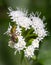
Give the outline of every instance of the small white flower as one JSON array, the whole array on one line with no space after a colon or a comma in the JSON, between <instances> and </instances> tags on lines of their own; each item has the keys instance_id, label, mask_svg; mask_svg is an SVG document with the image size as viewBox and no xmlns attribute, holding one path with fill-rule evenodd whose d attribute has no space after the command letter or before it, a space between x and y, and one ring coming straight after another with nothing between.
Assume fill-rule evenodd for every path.
<instances>
[{"instance_id":1,"label":"small white flower","mask_svg":"<svg viewBox=\"0 0 51 65\"><path fill-rule=\"evenodd\" d=\"M26 57L32 57L34 54L34 50L35 50L32 45L31 45L27 47L25 51L24 49L24 53Z\"/></svg>"},{"instance_id":2,"label":"small white flower","mask_svg":"<svg viewBox=\"0 0 51 65\"><path fill-rule=\"evenodd\" d=\"M10 15L12 20L13 18L13 23L15 20L16 22L19 17L21 17L27 16L27 15L26 11L25 14L22 10L18 9L15 11L11 10L9 14L9 17Z\"/></svg>"},{"instance_id":3,"label":"small white flower","mask_svg":"<svg viewBox=\"0 0 51 65\"><path fill-rule=\"evenodd\" d=\"M29 29L31 24L32 24L32 21L27 17L19 17L16 23L20 26L26 28L24 29Z\"/></svg>"},{"instance_id":4,"label":"small white flower","mask_svg":"<svg viewBox=\"0 0 51 65\"><path fill-rule=\"evenodd\" d=\"M14 42L10 40L9 39L8 45L9 47L14 48Z\"/></svg>"},{"instance_id":5,"label":"small white flower","mask_svg":"<svg viewBox=\"0 0 51 65\"><path fill-rule=\"evenodd\" d=\"M40 41L41 40L46 36L47 36L47 31L44 30L46 29L37 29L38 33L38 37Z\"/></svg>"},{"instance_id":6,"label":"small white flower","mask_svg":"<svg viewBox=\"0 0 51 65\"><path fill-rule=\"evenodd\" d=\"M18 43L15 44L14 47L16 50L20 52L20 50L22 50L26 47L26 43L23 38L22 36L18 36Z\"/></svg>"},{"instance_id":7,"label":"small white flower","mask_svg":"<svg viewBox=\"0 0 51 65\"><path fill-rule=\"evenodd\" d=\"M39 48L39 40L38 39L34 39L32 42L32 46L35 48Z\"/></svg>"}]
</instances>

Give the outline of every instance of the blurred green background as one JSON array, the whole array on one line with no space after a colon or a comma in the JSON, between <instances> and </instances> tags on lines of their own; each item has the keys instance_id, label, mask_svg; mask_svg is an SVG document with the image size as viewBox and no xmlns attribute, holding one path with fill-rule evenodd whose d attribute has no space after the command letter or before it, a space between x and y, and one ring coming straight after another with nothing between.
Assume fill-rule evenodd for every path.
<instances>
[{"instance_id":1,"label":"blurred green background","mask_svg":"<svg viewBox=\"0 0 51 65\"><path fill-rule=\"evenodd\" d=\"M0 0L0 65L51 65L51 0ZM47 20L43 21L47 23L47 27L46 25L48 31L49 31L48 37L47 37L43 40L42 45L40 48L37 59L37 61L31 60L33 61L28 60L25 58L21 64L21 54L20 56L17 52L16 57L14 54L14 50L9 47L8 46L8 37L5 35L2 34L7 30L9 23L10 21L11 23L11 21L7 14L8 10L8 7L13 7L11 8L16 9L16 7L19 7L24 9L24 8L28 9L29 12L33 12L31 11L36 12L37 11L42 13L40 17L41 17L42 19L43 15L47 18L45 19Z\"/></svg>"}]
</instances>

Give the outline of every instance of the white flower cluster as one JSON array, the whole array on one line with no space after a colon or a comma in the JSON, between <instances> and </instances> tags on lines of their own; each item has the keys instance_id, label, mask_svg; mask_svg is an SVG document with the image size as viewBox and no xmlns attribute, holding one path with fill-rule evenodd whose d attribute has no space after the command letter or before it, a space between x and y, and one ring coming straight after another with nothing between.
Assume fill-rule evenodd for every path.
<instances>
[{"instance_id":1,"label":"white flower cluster","mask_svg":"<svg viewBox=\"0 0 51 65\"><path fill-rule=\"evenodd\" d=\"M15 21L17 25L18 24L20 26L24 27L26 30L30 28L29 27L32 23L32 22L28 16L27 18L27 13L20 10L14 11L11 10L9 14L10 17L11 15L11 19L12 19L14 23Z\"/></svg>"},{"instance_id":2,"label":"white flower cluster","mask_svg":"<svg viewBox=\"0 0 51 65\"><path fill-rule=\"evenodd\" d=\"M31 19L32 17L32 23L33 21L32 26L35 30L35 33L39 35L38 36L39 41L41 41L41 39L43 39L46 35L47 37L47 31L45 30L45 26L43 22L43 20L42 20L38 17L33 17L32 15Z\"/></svg>"},{"instance_id":3,"label":"white flower cluster","mask_svg":"<svg viewBox=\"0 0 51 65\"><path fill-rule=\"evenodd\" d=\"M22 49L26 48L26 43L23 38L22 36L18 36L18 43L15 44L14 47L16 50L20 52L20 50L24 50Z\"/></svg>"},{"instance_id":4,"label":"white flower cluster","mask_svg":"<svg viewBox=\"0 0 51 65\"><path fill-rule=\"evenodd\" d=\"M39 48L39 41L36 39L35 38L32 42L32 44L26 48L27 49L23 52L25 52L25 56L28 57L32 57L34 54L35 49L38 48Z\"/></svg>"},{"instance_id":5,"label":"white flower cluster","mask_svg":"<svg viewBox=\"0 0 51 65\"><path fill-rule=\"evenodd\" d=\"M45 26L43 22L43 20L41 20L41 18L35 16L31 16L30 18L30 16L28 17L26 12L24 12L18 9L19 10L14 11L10 10L9 15L10 17L11 15L11 18L13 21L14 22L17 24L16 33L18 38L18 42L13 45L15 46L13 46L16 50L20 52L22 50L24 50L24 53L26 57L32 57L34 54L34 52L36 48L39 48L39 43L46 35L47 37L47 31L45 30ZM25 28L25 30L30 29L30 25L34 30L34 34L35 33L39 36L37 38L32 41L31 46L30 44L27 48L25 40L21 34L22 32L20 26ZM8 29L7 33L10 33L11 27L12 29L11 25L9 25L10 27ZM19 34L18 35L18 33L19 33Z\"/></svg>"}]
</instances>

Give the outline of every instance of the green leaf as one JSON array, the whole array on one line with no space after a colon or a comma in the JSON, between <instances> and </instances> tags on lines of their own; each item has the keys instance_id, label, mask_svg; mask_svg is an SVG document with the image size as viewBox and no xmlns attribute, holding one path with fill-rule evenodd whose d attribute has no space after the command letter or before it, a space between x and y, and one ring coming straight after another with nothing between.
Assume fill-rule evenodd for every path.
<instances>
[{"instance_id":1,"label":"green leaf","mask_svg":"<svg viewBox=\"0 0 51 65\"><path fill-rule=\"evenodd\" d=\"M28 41L26 45L27 46L31 45L31 44L33 40L33 38L32 38L29 40Z\"/></svg>"}]
</instances>

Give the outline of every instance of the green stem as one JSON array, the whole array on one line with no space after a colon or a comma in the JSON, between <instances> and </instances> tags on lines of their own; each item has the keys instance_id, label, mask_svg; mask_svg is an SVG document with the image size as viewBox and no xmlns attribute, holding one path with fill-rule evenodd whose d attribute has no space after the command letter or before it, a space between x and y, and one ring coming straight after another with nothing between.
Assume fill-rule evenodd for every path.
<instances>
[{"instance_id":1,"label":"green stem","mask_svg":"<svg viewBox=\"0 0 51 65\"><path fill-rule=\"evenodd\" d=\"M32 28L27 34L25 37L26 39L28 37L33 30Z\"/></svg>"}]
</instances>

